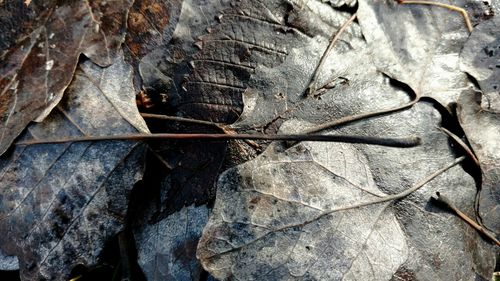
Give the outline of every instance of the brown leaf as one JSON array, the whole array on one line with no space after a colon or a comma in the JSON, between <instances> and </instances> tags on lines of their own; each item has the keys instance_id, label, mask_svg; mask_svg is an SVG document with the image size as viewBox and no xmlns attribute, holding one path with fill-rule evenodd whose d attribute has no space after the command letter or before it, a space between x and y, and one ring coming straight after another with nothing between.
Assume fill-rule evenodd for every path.
<instances>
[{"instance_id":1,"label":"brown leaf","mask_svg":"<svg viewBox=\"0 0 500 281\"><path fill-rule=\"evenodd\" d=\"M160 46L171 38L177 18L180 12L181 4L179 0L145 0L143 1L135 1L129 13L127 23L127 33L125 41L128 48L131 52L133 56L140 59L156 47Z\"/></svg>"},{"instance_id":2,"label":"brown leaf","mask_svg":"<svg viewBox=\"0 0 500 281\"><path fill-rule=\"evenodd\" d=\"M42 121L61 99L64 91L71 80L80 54L84 54L100 66L109 66L118 55L119 48L124 39L127 14L133 0L119 1L79 1L65 2L61 5L59 0L33 2L27 7L18 1L10 1L0 6L0 33L4 33L6 40L1 43L6 51L0 55L0 155L4 152L30 121Z\"/></svg>"}]
</instances>

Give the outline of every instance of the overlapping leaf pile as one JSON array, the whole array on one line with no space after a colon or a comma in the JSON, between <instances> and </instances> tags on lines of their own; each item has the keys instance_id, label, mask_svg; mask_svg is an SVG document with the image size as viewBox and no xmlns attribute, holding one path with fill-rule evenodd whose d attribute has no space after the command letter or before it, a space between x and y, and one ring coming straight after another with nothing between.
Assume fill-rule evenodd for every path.
<instances>
[{"instance_id":1,"label":"overlapping leaf pile","mask_svg":"<svg viewBox=\"0 0 500 281\"><path fill-rule=\"evenodd\" d=\"M120 248L122 278L137 264L146 280L203 280L211 278L237 280L455 280L490 279L499 248L431 198L438 191L493 235L499 235L500 129L499 58L500 54L498 4L465 0L454 4L467 8L475 28L470 35L460 14L443 8L424 5L400 5L390 0L370 1L269 0L215 1L187 0L177 0L93 1L63 3L59 1L33 1L0 3L0 134L0 255L0 267L11 270L15 267L12 256L18 257L22 280L65 280L78 263L90 268L103 262L103 252L121 230L133 235L135 247ZM291 133L314 132L389 137L420 136L422 145L411 148L392 148L361 144L306 142L293 143L277 142L177 142L165 141L147 144L131 141L109 141L19 146L9 147L13 141L74 136L94 136L188 130L220 132L219 128L174 123L144 122L136 107L135 96L142 89L154 103L152 112L226 123L225 131L248 133ZM457 165L456 159L465 152L438 127L445 127L468 142L478 159L479 168L471 161ZM347 27L326 57L311 88L310 82L331 37L355 12L358 19ZM406 194L397 200L384 200L398 194ZM430 182L420 183L441 169ZM403 193L413 186L420 187L408 194Z\"/></svg>"}]
</instances>

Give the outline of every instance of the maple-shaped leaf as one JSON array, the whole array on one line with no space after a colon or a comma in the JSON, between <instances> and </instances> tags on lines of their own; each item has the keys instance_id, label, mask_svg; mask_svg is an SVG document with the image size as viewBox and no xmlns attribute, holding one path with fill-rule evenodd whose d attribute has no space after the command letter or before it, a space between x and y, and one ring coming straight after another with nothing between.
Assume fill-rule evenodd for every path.
<instances>
[{"instance_id":1,"label":"maple-shaped leaf","mask_svg":"<svg viewBox=\"0 0 500 281\"><path fill-rule=\"evenodd\" d=\"M0 28L1 40L0 67L0 154L4 153L11 143L32 120L42 121L61 99L64 91L71 81L80 55L83 54L100 66L109 66L118 56L118 52L125 36L127 15L133 0L120 1L52 1L30 1L27 6L20 1L9 1L0 4Z\"/></svg>"},{"instance_id":2,"label":"maple-shaped leaf","mask_svg":"<svg viewBox=\"0 0 500 281\"><path fill-rule=\"evenodd\" d=\"M92 266L97 264L104 244L123 228L130 192L135 183L142 178L144 146L132 141L104 141L58 144L20 145L4 154L0 159L0 246L5 253L19 257L22 280L66 280L73 267L78 264ZM78 66L73 80L60 103L43 122L29 125L20 140L47 139L93 135L102 135L132 133L139 131L148 132L134 102L135 95L132 83L132 69L121 58L109 67L102 68L87 59Z\"/></svg>"}]
</instances>

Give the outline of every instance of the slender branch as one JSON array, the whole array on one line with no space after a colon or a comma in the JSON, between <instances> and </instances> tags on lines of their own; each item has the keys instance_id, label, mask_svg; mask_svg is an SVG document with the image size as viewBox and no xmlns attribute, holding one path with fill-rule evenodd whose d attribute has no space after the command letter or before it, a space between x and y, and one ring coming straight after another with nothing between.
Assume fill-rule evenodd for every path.
<instances>
[{"instance_id":1,"label":"slender branch","mask_svg":"<svg viewBox=\"0 0 500 281\"><path fill-rule=\"evenodd\" d=\"M330 40L330 42L327 48L324 52L321 58L319 63L315 69L308 86L306 89L306 96L311 96L316 90L316 79L318 78L319 72L319 71L323 66L326 60L327 56L333 47L340 37L351 23L356 19L357 15L355 12L345 23L344 21L343 25L340 28L333 36Z\"/></svg>"},{"instance_id":2,"label":"slender branch","mask_svg":"<svg viewBox=\"0 0 500 281\"><path fill-rule=\"evenodd\" d=\"M448 9L454 11L459 12L463 17L466 25L469 32L470 34L473 30L473 27L471 23L470 19L466 10L462 8L452 5L436 2L431 1L413 0L398 0L396 1L400 4L416 4L431 5L440 7Z\"/></svg>"},{"instance_id":3,"label":"slender branch","mask_svg":"<svg viewBox=\"0 0 500 281\"><path fill-rule=\"evenodd\" d=\"M491 234L472 219L470 218L455 206L447 197L443 195L438 192L436 192L437 198L435 198L437 201L442 203L448 207L450 209L463 220L479 232L488 238L492 241L498 246L500 246L500 241L497 239Z\"/></svg>"},{"instance_id":4,"label":"slender branch","mask_svg":"<svg viewBox=\"0 0 500 281\"><path fill-rule=\"evenodd\" d=\"M204 125L217 127L223 129L225 126L222 124L214 122L202 120L180 117L164 115L159 114L141 113L141 116L144 118L156 119L172 121L177 122L190 123Z\"/></svg>"},{"instance_id":5,"label":"slender branch","mask_svg":"<svg viewBox=\"0 0 500 281\"><path fill-rule=\"evenodd\" d=\"M472 151L458 136L454 134L450 131L445 128L441 127L442 128L438 128L445 133L455 141L466 153L475 163L478 167L480 167L480 163L479 161Z\"/></svg>"},{"instance_id":6,"label":"slender branch","mask_svg":"<svg viewBox=\"0 0 500 281\"><path fill-rule=\"evenodd\" d=\"M23 145L44 144L55 143L78 142L93 141L116 140L147 140L156 139L195 140L232 140L236 139L253 140L268 140L291 141L314 141L337 142L360 143L394 147L409 147L418 146L421 142L420 138L416 137L400 138L386 138L365 136L345 135L307 135L303 134L291 135L277 135L255 134L211 134L189 133L161 133L157 134L133 134L106 136L95 136L73 137L63 138L51 140L32 140L17 142L16 145Z\"/></svg>"},{"instance_id":7,"label":"slender branch","mask_svg":"<svg viewBox=\"0 0 500 281\"><path fill-rule=\"evenodd\" d=\"M347 116L339 119L323 123L312 127L306 130L305 133L308 134L317 133L324 130L343 125L353 122L361 120L367 118L378 116L398 111L409 108L419 101L419 98L417 98L412 101L406 104L396 107L378 111L359 114Z\"/></svg>"}]
</instances>

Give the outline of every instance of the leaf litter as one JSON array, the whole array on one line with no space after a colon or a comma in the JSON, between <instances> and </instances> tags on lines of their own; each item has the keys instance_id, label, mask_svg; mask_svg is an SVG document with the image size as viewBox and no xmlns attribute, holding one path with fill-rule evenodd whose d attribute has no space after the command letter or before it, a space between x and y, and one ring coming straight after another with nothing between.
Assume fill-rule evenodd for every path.
<instances>
[{"instance_id":1,"label":"leaf litter","mask_svg":"<svg viewBox=\"0 0 500 281\"><path fill-rule=\"evenodd\" d=\"M97 142L20 146L2 156L0 162L2 198L0 214L0 227L3 234L0 239L0 244L5 253L19 257L22 280L64 280L76 264L91 266L97 264L104 244L124 227L130 191L136 182L143 176L144 146L138 143L128 141L114 142ZM104 70L88 60L81 63L75 73L75 77L58 106L43 122L30 125L21 139L44 139L54 136L104 135L138 131L147 129L135 106L131 67L122 59Z\"/></svg>"},{"instance_id":2,"label":"leaf litter","mask_svg":"<svg viewBox=\"0 0 500 281\"><path fill-rule=\"evenodd\" d=\"M445 279L450 276L459 279L490 278L495 257L492 247L459 219L437 207L429 198L437 191L448 196L466 213L474 214L475 181L462 167L456 166L402 200L334 212L317 218L311 214L331 209L334 204L342 204L341 198L354 201L398 194L417 182L453 162L456 154L443 133L436 128L448 115L424 102L415 103L425 96L436 99L449 110L461 91L472 85L457 69L457 55L460 50L453 40L465 40L454 21L441 23L450 28L451 48L444 43L426 56L433 64L418 65L420 53L411 51L406 54L416 54L410 64L399 65L401 50L409 49L411 45L385 49L396 63L387 68L373 50L375 45L368 37L381 35L373 30L388 23L369 10L385 9L397 18L397 6L360 3L359 24L350 25L334 47L318 78L319 87L312 97L304 99L303 94L330 36L352 14L332 9L317 1L273 1L263 2L243 1L228 8L232 30L246 30L246 22L240 18L263 19L282 26L270 31L257 29L255 40L243 44L264 44L247 48L251 55L235 51L239 48L210 48L204 44L213 42L232 43L239 40L238 31L227 34L223 23L210 30L197 55L208 56L234 52L241 58L252 60L261 56L255 49L287 50L275 63L267 63L273 59L265 58L242 77L230 67L197 66L183 85L204 84L185 95L176 70L186 73L185 60L169 61L167 69L150 72L152 76L160 74L163 90L174 86L170 102L175 113L189 117L236 122L230 127L236 132L274 132L321 131L397 137L415 135L422 137L424 145L414 148L384 148L359 144L313 143L273 143L258 157L225 172L220 179L214 210L198 248L198 254L204 267L215 276L256 279L266 276L278 279L311 277L331 279L377 278L387 279L411 276L415 279ZM229 149L229 155L245 153L248 160L266 148L267 142L253 146L242 142ZM446 86L442 89L427 84L426 75L448 67ZM204 91L225 82L240 83L242 99L231 91ZM410 109L345 126L346 122L381 114L375 110L392 112L413 105ZM419 80L390 68L403 69L415 62ZM402 33L395 32L390 39L379 39L381 44L405 42L399 37ZM436 20L429 14L449 15L429 9L417 21ZM444 66L434 61L450 56L452 64ZM193 102L201 104L194 112L187 106L177 106ZM181 203L172 214L176 217L192 207L180 209ZM319 196L313 192L333 186L326 191L330 196ZM268 231L263 240L247 240ZM294 228L273 229L291 222ZM143 262L143 269L160 270ZM160 229L146 236L160 237ZM430 43L435 44L436 32L432 32ZM280 41L281 32L288 38L293 40ZM406 8L417 14L420 7ZM253 200L249 199L252 188L256 190ZM280 36L272 38L265 34L273 32ZM350 224L348 220L358 220L360 224ZM188 261L196 268L190 253ZM343 213L353 214L347 221ZM387 262L388 267L381 267L379 262ZM387 238L393 236L395 240L388 243ZM330 261L339 265L332 268ZM155 222L158 226L165 221Z\"/></svg>"}]
</instances>

